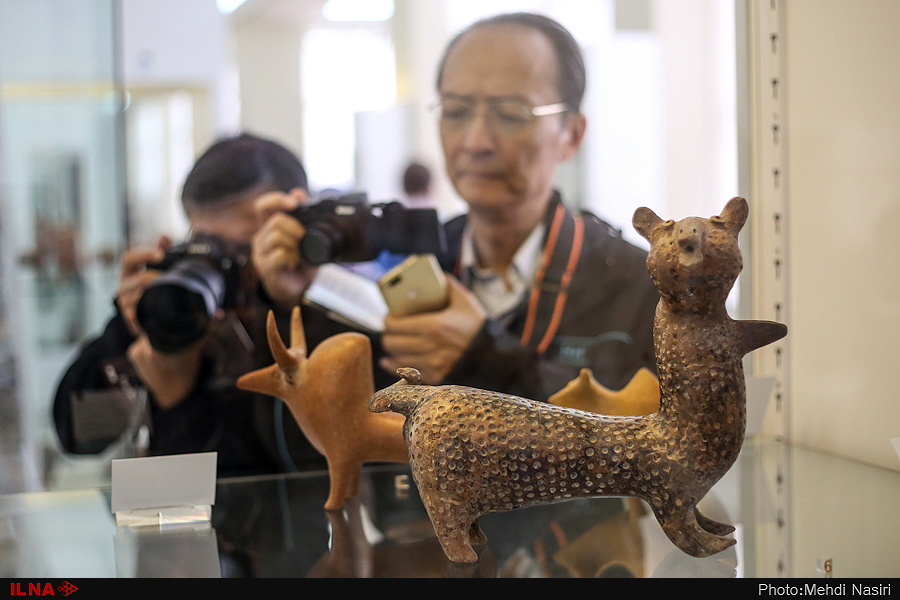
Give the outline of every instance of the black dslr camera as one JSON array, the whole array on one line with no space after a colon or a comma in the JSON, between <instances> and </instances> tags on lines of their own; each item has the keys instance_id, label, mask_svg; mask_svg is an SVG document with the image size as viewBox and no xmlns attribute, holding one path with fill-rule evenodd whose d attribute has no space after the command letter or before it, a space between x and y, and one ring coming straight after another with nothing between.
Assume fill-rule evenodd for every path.
<instances>
[{"instance_id":1,"label":"black dslr camera","mask_svg":"<svg viewBox=\"0 0 900 600\"><path fill-rule=\"evenodd\" d=\"M248 297L245 281L248 271L245 267L249 264L249 249L244 245L230 244L214 236L198 236L193 240L170 248L160 263L147 267L166 271L147 287L137 305L137 319L154 349L166 353L176 352L201 339L218 309L241 307Z\"/></svg>"},{"instance_id":2,"label":"black dslr camera","mask_svg":"<svg viewBox=\"0 0 900 600\"><path fill-rule=\"evenodd\" d=\"M314 204L301 206L290 213L304 225L306 232L300 243L300 254L308 264L319 265L331 262L363 262L376 259L383 250L398 254L431 253L438 254L446 250L446 242L436 209L410 209L395 201L370 205L364 192L333 198L325 198Z\"/></svg>"}]
</instances>

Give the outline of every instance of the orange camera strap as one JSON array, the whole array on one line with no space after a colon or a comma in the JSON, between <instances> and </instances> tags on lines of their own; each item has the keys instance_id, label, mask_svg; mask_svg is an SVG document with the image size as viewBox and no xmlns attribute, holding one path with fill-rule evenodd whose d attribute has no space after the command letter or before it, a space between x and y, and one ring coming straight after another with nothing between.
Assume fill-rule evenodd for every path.
<instances>
[{"instance_id":1,"label":"orange camera strap","mask_svg":"<svg viewBox=\"0 0 900 600\"><path fill-rule=\"evenodd\" d=\"M573 215L567 211L561 201L557 206L551 226L549 230L541 261L530 296L527 317L521 340L524 345L532 345L537 322L545 324L546 329L535 349L541 354L545 353L559 326L568 296L568 289L580 256L583 240L583 220L580 215Z\"/></svg>"},{"instance_id":2,"label":"orange camera strap","mask_svg":"<svg viewBox=\"0 0 900 600\"><path fill-rule=\"evenodd\" d=\"M548 232L541 260L530 295L525 325L520 341L527 346L534 346L540 354L545 353L558 329L568 297L568 290L582 250L584 226L582 217L568 212L562 202L557 202L553 219ZM536 345L532 342L538 338L534 335L540 326L545 330ZM457 258L456 275L461 274L460 253Z\"/></svg>"}]
</instances>

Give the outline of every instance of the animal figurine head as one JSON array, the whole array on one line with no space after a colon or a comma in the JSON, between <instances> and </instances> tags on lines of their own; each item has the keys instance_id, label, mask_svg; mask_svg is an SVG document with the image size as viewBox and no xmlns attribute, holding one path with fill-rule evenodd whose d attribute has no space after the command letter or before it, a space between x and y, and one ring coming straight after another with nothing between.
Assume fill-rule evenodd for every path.
<instances>
[{"instance_id":1,"label":"animal figurine head","mask_svg":"<svg viewBox=\"0 0 900 600\"><path fill-rule=\"evenodd\" d=\"M239 388L266 394L282 399L308 440L327 460L332 490L324 507L329 510L341 508L345 499L357 496L362 465L366 462L408 462L408 454L402 435L402 416L389 414L376 415L367 409L368 401L374 392L372 357L369 339L362 334L349 332L336 335L322 341L308 357L300 310L297 306L292 311L290 348L286 347L278 332L273 312L269 312L267 324L268 341L275 360L275 364L241 376L236 383Z\"/></svg>"},{"instance_id":2,"label":"animal figurine head","mask_svg":"<svg viewBox=\"0 0 900 600\"><path fill-rule=\"evenodd\" d=\"M738 242L738 235L748 216L749 209L746 199L735 197L727 203L720 215L709 218L689 217L679 221L661 219L651 209L643 207L636 210L633 217L633 226L651 245L647 260L648 270L660 294L672 309L707 313L712 310L724 310L724 303L742 267L742 259Z\"/></svg>"},{"instance_id":3,"label":"animal figurine head","mask_svg":"<svg viewBox=\"0 0 900 600\"><path fill-rule=\"evenodd\" d=\"M721 214L709 219L689 218L678 222L664 221L645 207L635 211L634 227L652 242L647 264L661 295L654 322L654 342L659 380L659 409L647 415L610 416L468 387L423 385L414 370L398 370L403 381L375 393L370 402L370 410L399 412L407 417L404 429L413 477L447 557L454 562L477 562L473 546L486 541L476 519L482 514L581 497L612 496L637 497L647 502L670 541L689 556L707 557L734 545L733 526L710 519L698 511L697 504L734 463L742 446L746 417L745 386L742 359L747 352L784 337L787 327L777 322L732 320L725 311L724 301L742 266L736 237L748 215L744 199L732 199Z\"/></svg>"},{"instance_id":4,"label":"animal figurine head","mask_svg":"<svg viewBox=\"0 0 900 600\"><path fill-rule=\"evenodd\" d=\"M783 324L765 321L732 321L727 314L725 302L742 268L742 259L737 236L748 218L749 206L745 198L735 197L728 201L720 214L709 218L689 217L679 221L663 220L647 207L638 208L633 215L633 226L651 245L646 261L650 275L660 294L661 300L657 311L654 335L658 372L673 360L685 362L692 353L696 359L708 361L722 359L737 360L750 352L780 339L786 335L787 329ZM678 339L678 327L688 330L689 338ZM716 349L715 355L701 355L711 347ZM743 395L744 382L741 371L741 386ZM680 354L673 358L672 350Z\"/></svg>"},{"instance_id":5,"label":"animal figurine head","mask_svg":"<svg viewBox=\"0 0 900 600\"><path fill-rule=\"evenodd\" d=\"M595 379L591 370L587 368L582 369L577 377L568 383L565 387L548 398L548 402L555 405L607 415L630 416L651 414L658 409L660 396L658 380L649 369L641 367L625 387L617 391L610 390L602 385Z\"/></svg>"}]
</instances>

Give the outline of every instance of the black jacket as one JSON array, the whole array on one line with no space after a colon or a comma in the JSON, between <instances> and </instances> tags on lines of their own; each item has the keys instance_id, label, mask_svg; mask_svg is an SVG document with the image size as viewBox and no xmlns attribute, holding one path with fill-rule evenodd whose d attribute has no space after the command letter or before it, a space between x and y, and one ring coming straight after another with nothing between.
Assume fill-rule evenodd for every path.
<instances>
[{"instance_id":1,"label":"black jacket","mask_svg":"<svg viewBox=\"0 0 900 600\"><path fill-rule=\"evenodd\" d=\"M542 352L537 348L552 319L552 313L558 297L560 279L567 263L575 234L574 215L564 206L556 193L545 216L549 233L558 205L563 212L563 220L550 269L546 278L531 341L525 345L521 338L526 325L530 297L526 297L515 311L512 320L506 327L490 319L445 382L502 392L542 401L561 389L585 367L590 368L598 382L613 390L621 389L642 365L657 372L652 339L653 320L659 297L646 268L646 252L623 239L620 232L591 213L583 212L583 239L580 255L569 285L561 318L548 346ZM455 273L466 219L464 215L448 222L446 229L449 252L439 260L445 270Z\"/></svg>"}]
</instances>

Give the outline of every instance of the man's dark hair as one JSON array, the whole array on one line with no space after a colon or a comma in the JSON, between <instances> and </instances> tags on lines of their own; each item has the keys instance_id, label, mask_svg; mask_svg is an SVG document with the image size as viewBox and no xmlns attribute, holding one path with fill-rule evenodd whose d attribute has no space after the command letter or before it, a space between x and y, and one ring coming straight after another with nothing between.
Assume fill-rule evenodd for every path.
<instances>
[{"instance_id":1,"label":"man's dark hair","mask_svg":"<svg viewBox=\"0 0 900 600\"><path fill-rule=\"evenodd\" d=\"M586 73L584 61L580 46L568 30L555 20L542 15L531 13L507 13L488 17L474 23L455 36L448 45L439 64L436 87L440 90L445 63L450 52L466 35L482 27L500 25L512 25L530 28L543 34L552 44L556 50L558 80L556 84L562 100L573 111L579 111L584 94L586 83Z\"/></svg>"},{"instance_id":2,"label":"man's dark hair","mask_svg":"<svg viewBox=\"0 0 900 600\"><path fill-rule=\"evenodd\" d=\"M199 157L185 180L182 193L182 201L186 210L212 206L241 199L268 191L281 191L286 193L296 188L308 189L307 175L299 159L285 147L273 141L245 133L232 137L220 139L213 144Z\"/></svg>"}]
</instances>

